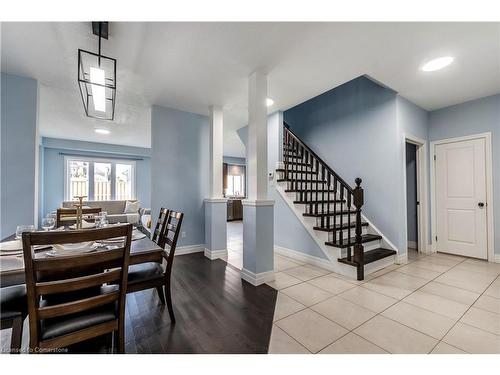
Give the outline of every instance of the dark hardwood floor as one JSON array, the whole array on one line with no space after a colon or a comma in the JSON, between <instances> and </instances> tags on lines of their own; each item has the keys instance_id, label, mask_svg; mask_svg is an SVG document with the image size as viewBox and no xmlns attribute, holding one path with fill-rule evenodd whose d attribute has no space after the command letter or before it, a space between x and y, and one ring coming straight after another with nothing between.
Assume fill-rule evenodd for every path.
<instances>
[{"instance_id":1,"label":"dark hardwood floor","mask_svg":"<svg viewBox=\"0 0 500 375\"><path fill-rule=\"evenodd\" d=\"M160 304L155 290L148 290L127 295L125 348L127 353L206 353L219 354L242 353L267 353L271 331L277 292L266 284L256 287L240 279L240 271L222 260L209 261L202 253L186 255L176 256L173 267L172 282L172 298L177 321L174 326L170 322L167 307ZM100 338L70 347L70 353L106 353L106 338Z\"/></svg>"}]
</instances>

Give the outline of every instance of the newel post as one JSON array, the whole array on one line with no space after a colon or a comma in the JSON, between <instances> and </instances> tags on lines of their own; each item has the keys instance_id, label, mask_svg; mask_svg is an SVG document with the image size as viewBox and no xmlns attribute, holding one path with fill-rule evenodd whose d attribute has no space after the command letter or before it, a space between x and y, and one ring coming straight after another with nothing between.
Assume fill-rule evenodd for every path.
<instances>
[{"instance_id":1,"label":"newel post","mask_svg":"<svg viewBox=\"0 0 500 375\"><path fill-rule=\"evenodd\" d=\"M355 182L357 187L353 191L353 202L356 209L356 223L355 232L356 234L355 239L356 239L354 247L354 260L357 264L357 280L364 280L364 250L362 242L362 236L361 213L361 208L364 203L364 195L363 188L360 187L362 180L361 178L356 178Z\"/></svg>"}]
</instances>

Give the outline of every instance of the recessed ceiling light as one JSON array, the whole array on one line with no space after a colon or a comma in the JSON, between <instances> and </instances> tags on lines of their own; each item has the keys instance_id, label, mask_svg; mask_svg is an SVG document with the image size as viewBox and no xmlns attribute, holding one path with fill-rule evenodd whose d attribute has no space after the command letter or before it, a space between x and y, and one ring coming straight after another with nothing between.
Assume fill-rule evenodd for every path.
<instances>
[{"instance_id":1,"label":"recessed ceiling light","mask_svg":"<svg viewBox=\"0 0 500 375\"><path fill-rule=\"evenodd\" d=\"M454 60L454 58L450 56L445 56L437 58L431 60L424 64L421 68L422 71L427 72L431 72L436 71L442 69L451 64Z\"/></svg>"},{"instance_id":2,"label":"recessed ceiling light","mask_svg":"<svg viewBox=\"0 0 500 375\"><path fill-rule=\"evenodd\" d=\"M110 131L106 129L98 128L96 128L95 131L96 133L101 134L106 134L104 135L110 134Z\"/></svg>"},{"instance_id":3,"label":"recessed ceiling light","mask_svg":"<svg viewBox=\"0 0 500 375\"><path fill-rule=\"evenodd\" d=\"M270 98L268 98L267 97L266 102L267 107L269 107L273 105L274 104L274 100Z\"/></svg>"}]
</instances>

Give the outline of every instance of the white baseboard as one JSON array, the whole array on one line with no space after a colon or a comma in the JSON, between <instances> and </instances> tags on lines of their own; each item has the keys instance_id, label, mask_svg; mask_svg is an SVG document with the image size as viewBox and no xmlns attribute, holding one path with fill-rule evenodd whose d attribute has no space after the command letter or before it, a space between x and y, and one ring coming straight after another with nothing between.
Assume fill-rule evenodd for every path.
<instances>
[{"instance_id":1,"label":"white baseboard","mask_svg":"<svg viewBox=\"0 0 500 375\"><path fill-rule=\"evenodd\" d=\"M408 254L407 252L403 254L396 254L395 263L398 264L404 264L408 262Z\"/></svg>"},{"instance_id":2,"label":"white baseboard","mask_svg":"<svg viewBox=\"0 0 500 375\"><path fill-rule=\"evenodd\" d=\"M200 252L203 252L205 248L205 246L204 244L200 244L198 245L194 245L177 247L175 251L175 255L183 255Z\"/></svg>"},{"instance_id":3,"label":"white baseboard","mask_svg":"<svg viewBox=\"0 0 500 375\"><path fill-rule=\"evenodd\" d=\"M244 268L241 271L241 278L246 281L255 286L256 286L273 281L274 281L274 271L269 271L256 274Z\"/></svg>"},{"instance_id":4,"label":"white baseboard","mask_svg":"<svg viewBox=\"0 0 500 375\"><path fill-rule=\"evenodd\" d=\"M492 258L491 262L496 263L500 263L500 254L493 254L493 260Z\"/></svg>"},{"instance_id":5,"label":"white baseboard","mask_svg":"<svg viewBox=\"0 0 500 375\"><path fill-rule=\"evenodd\" d=\"M298 260L298 261L316 266L327 270L333 272L338 272L338 268L334 267L329 260L316 257L294 250L282 247L275 245L274 248L275 253L283 255L292 259Z\"/></svg>"},{"instance_id":6,"label":"white baseboard","mask_svg":"<svg viewBox=\"0 0 500 375\"><path fill-rule=\"evenodd\" d=\"M418 245L416 241L407 241L407 247L413 249L417 249L418 247Z\"/></svg>"},{"instance_id":7,"label":"white baseboard","mask_svg":"<svg viewBox=\"0 0 500 375\"><path fill-rule=\"evenodd\" d=\"M213 260L225 257L228 255L227 250L228 249L216 250L212 250L205 248L204 249L204 255L211 260Z\"/></svg>"}]
</instances>

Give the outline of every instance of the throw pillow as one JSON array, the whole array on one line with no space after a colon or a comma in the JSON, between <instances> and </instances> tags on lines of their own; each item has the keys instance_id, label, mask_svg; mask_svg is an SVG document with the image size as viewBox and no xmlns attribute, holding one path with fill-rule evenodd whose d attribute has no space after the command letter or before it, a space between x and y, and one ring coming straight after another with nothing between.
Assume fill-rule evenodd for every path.
<instances>
[{"instance_id":1,"label":"throw pillow","mask_svg":"<svg viewBox=\"0 0 500 375\"><path fill-rule=\"evenodd\" d=\"M124 209L124 214L131 214L138 213L139 207L140 202L138 201L134 202L130 201L126 201L125 210Z\"/></svg>"}]
</instances>

